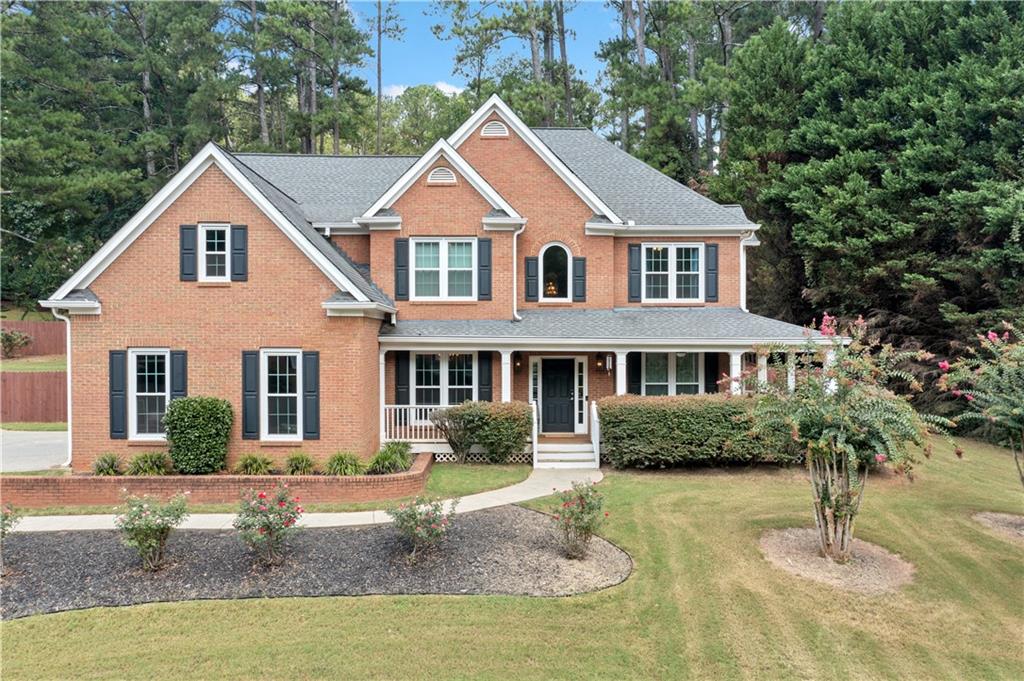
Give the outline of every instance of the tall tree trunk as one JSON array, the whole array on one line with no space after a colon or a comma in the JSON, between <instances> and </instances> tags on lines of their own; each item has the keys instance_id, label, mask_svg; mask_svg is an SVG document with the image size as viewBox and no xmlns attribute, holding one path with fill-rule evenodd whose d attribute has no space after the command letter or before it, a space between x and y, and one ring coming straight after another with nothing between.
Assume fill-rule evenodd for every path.
<instances>
[{"instance_id":1,"label":"tall tree trunk","mask_svg":"<svg viewBox=\"0 0 1024 681\"><path fill-rule=\"evenodd\" d=\"M731 11L727 10L720 15L719 20L721 31L723 65L728 75L733 38L733 27ZM726 153L726 140L727 132L726 121L729 109L729 97L726 90L722 97L721 106L721 113L719 117L719 136L718 140L719 148L719 158L723 158Z\"/></svg>"},{"instance_id":2,"label":"tall tree trunk","mask_svg":"<svg viewBox=\"0 0 1024 681\"><path fill-rule=\"evenodd\" d=\"M317 136L316 124L317 106L317 67L316 58L312 54L315 49L315 25L311 25L310 30L310 49L311 55L308 60L309 76L309 100L310 152L314 152Z\"/></svg>"},{"instance_id":3,"label":"tall tree trunk","mask_svg":"<svg viewBox=\"0 0 1024 681\"><path fill-rule=\"evenodd\" d=\"M623 6L627 20L633 30L639 68L642 78L646 79L646 17L644 0L637 0L637 13L633 11L633 0L624 0ZM652 127L652 118L649 104L645 102L643 106L645 133Z\"/></svg>"},{"instance_id":4,"label":"tall tree trunk","mask_svg":"<svg viewBox=\"0 0 1024 681\"><path fill-rule=\"evenodd\" d=\"M824 20L826 8L826 0L816 0L814 3L814 9L811 22L811 38L816 42L822 34L824 29Z\"/></svg>"},{"instance_id":5,"label":"tall tree trunk","mask_svg":"<svg viewBox=\"0 0 1024 681\"><path fill-rule=\"evenodd\" d=\"M621 140L623 149L628 152L630 151L630 115L627 100L622 96L622 108L620 113L621 119L620 128ZM621 38L625 41L628 37L628 28L627 13L624 11L620 18Z\"/></svg>"},{"instance_id":6,"label":"tall tree trunk","mask_svg":"<svg viewBox=\"0 0 1024 681\"><path fill-rule=\"evenodd\" d=\"M551 125L551 107L547 97L546 86L541 57L541 40L534 0L525 0L529 15L529 33L533 79L536 84L541 88L542 103L545 114L544 119L545 125Z\"/></svg>"},{"instance_id":7,"label":"tall tree trunk","mask_svg":"<svg viewBox=\"0 0 1024 681\"><path fill-rule=\"evenodd\" d=\"M250 0L249 5L251 21L253 62L253 70L256 89L257 108L260 131L260 141L265 146L270 146L270 134L267 116L266 97L261 60L259 58L259 35L260 29L256 1Z\"/></svg>"},{"instance_id":8,"label":"tall tree trunk","mask_svg":"<svg viewBox=\"0 0 1024 681\"><path fill-rule=\"evenodd\" d=\"M377 0L377 17L376 26L377 50L376 54L377 62L377 92L376 115L376 152L379 156L382 146L382 33L383 29L382 0Z\"/></svg>"},{"instance_id":9,"label":"tall tree trunk","mask_svg":"<svg viewBox=\"0 0 1024 681\"><path fill-rule=\"evenodd\" d=\"M692 159L695 172L700 166L700 144L698 118L698 112L696 106L691 105L689 109L689 122L693 148ZM687 43L687 53L688 81L691 85L696 83L696 56L697 50L695 38L690 34Z\"/></svg>"},{"instance_id":10,"label":"tall tree trunk","mask_svg":"<svg viewBox=\"0 0 1024 681\"><path fill-rule=\"evenodd\" d=\"M143 117L145 130L149 134L153 132L152 114L150 97L152 89L151 84L151 73L148 63L141 74L141 86ZM146 7L140 4L138 16L135 20L142 48L145 52L149 47L149 41L148 28L146 24ZM147 177L152 178L156 176L156 167L155 154L149 142L145 146L145 157Z\"/></svg>"},{"instance_id":11,"label":"tall tree trunk","mask_svg":"<svg viewBox=\"0 0 1024 681\"><path fill-rule=\"evenodd\" d=\"M705 138L705 147L707 154L707 162L706 167L709 172L714 171L716 155L714 148L713 114L711 108L707 108L704 113L704 122L705 128L704 132Z\"/></svg>"},{"instance_id":12,"label":"tall tree trunk","mask_svg":"<svg viewBox=\"0 0 1024 681\"><path fill-rule=\"evenodd\" d=\"M557 28L562 76L562 83L564 92L565 108L567 123L570 127L575 125L569 65L567 57L566 34L564 16L564 0L557 0L555 7L556 12Z\"/></svg>"}]
</instances>

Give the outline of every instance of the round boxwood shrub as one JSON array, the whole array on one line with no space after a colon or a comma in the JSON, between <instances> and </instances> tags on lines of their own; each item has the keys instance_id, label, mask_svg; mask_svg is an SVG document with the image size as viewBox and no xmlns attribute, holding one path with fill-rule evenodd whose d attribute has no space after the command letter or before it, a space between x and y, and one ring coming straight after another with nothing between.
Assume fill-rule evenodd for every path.
<instances>
[{"instance_id":1,"label":"round boxwood shrub","mask_svg":"<svg viewBox=\"0 0 1024 681\"><path fill-rule=\"evenodd\" d=\"M168 406L164 420L170 455L176 469L183 474L205 474L222 470L225 466L228 442L233 422L233 414L230 402L217 398L196 396L173 400Z\"/></svg>"}]
</instances>

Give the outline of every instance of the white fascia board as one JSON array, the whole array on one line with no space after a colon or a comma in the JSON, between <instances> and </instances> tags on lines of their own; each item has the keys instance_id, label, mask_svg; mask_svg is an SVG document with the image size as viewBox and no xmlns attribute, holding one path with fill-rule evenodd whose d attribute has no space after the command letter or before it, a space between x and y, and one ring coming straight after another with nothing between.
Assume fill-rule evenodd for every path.
<instances>
[{"instance_id":1,"label":"white fascia board","mask_svg":"<svg viewBox=\"0 0 1024 681\"><path fill-rule=\"evenodd\" d=\"M504 122L518 134L547 164L595 213L606 215L614 224L623 222L584 182L569 169L512 110L498 95L494 94L448 138L449 145L457 149L467 139L486 117L497 112Z\"/></svg>"},{"instance_id":2,"label":"white fascia board","mask_svg":"<svg viewBox=\"0 0 1024 681\"><path fill-rule=\"evenodd\" d=\"M442 157L452 164L462 177L468 181L490 204L493 208L504 210L509 216L519 217L518 212L490 185L477 172L446 140L440 139L401 176L395 182L360 218L373 218L379 210L391 207L435 161Z\"/></svg>"},{"instance_id":3,"label":"white fascia board","mask_svg":"<svg viewBox=\"0 0 1024 681\"><path fill-rule=\"evenodd\" d=\"M396 312L395 308L377 303L343 302L325 302L321 304L328 317L353 317L355 316L382 319L389 314L393 314Z\"/></svg>"},{"instance_id":4,"label":"white fascia board","mask_svg":"<svg viewBox=\"0 0 1024 681\"><path fill-rule=\"evenodd\" d=\"M740 236L751 235L760 228L760 224L732 225L617 225L605 223L597 223L587 222L585 226L585 234L590 235L596 235L642 237L707 235L720 236Z\"/></svg>"},{"instance_id":5,"label":"white fascia board","mask_svg":"<svg viewBox=\"0 0 1024 681\"><path fill-rule=\"evenodd\" d=\"M365 302L370 299L345 277L280 213L224 155L214 143L209 142L174 176L115 234L51 296L51 300L60 301L73 290L87 287L204 172L214 164L278 227L339 288L351 293L357 300Z\"/></svg>"},{"instance_id":6,"label":"white fascia board","mask_svg":"<svg viewBox=\"0 0 1024 681\"><path fill-rule=\"evenodd\" d=\"M526 224L527 218L495 217L485 217L482 221L484 231L514 231Z\"/></svg>"},{"instance_id":7,"label":"white fascia board","mask_svg":"<svg viewBox=\"0 0 1024 681\"><path fill-rule=\"evenodd\" d=\"M598 350L618 350L635 351L677 349L693 351L712 352L735 350L751 351L756 346L772 345L796 348L806 346L807 338L758 338L726 339L704 338L666 339L584 338L572 339L497 337L428 337L383 335L379 337L379 344L396 349L410 349L441 350L464 347L514 350L533 350L564 351L568 349L589 351ZM811 339L812 344L826 344L828 339Z\"/></svg>"},{"instance_id":8,"label":"white fascia board","mask_svg":"<svg viewBox=\"0 0 1024 681\"><path fill-rule=\"evenodd\" d=\"M366 226L359 224L354 220L347 222L315 222L311 223L312 227L321 232L326 236L330 236L333 234L340 234L363 235L368 234L368 230Z\"/></svg>"},{"instance_id":9,"label":"white fascia board","mask_svg":"<svg viewBox=\"0 0 1024 681\"><path fill-rule=\"evenodd\" d=\"M358 217L354 219L357 223L365 229L367 233L374 230L385 230L392 229L397 230L401 228L402 220L401 216L375 216L373 217Z\"/></svg>"},{"instance_id":10,"label":"white fascia board","mask_svg":"<svg viewBox=\"0 0 1024 681\"><path fill-rule=\"evenodd\" d=\"M102 309L101 304L95 301L47 299L37 301L42 307L50 309L65 309L71 314L96 315L100 314Z\"/></svg>"}]
</instances>

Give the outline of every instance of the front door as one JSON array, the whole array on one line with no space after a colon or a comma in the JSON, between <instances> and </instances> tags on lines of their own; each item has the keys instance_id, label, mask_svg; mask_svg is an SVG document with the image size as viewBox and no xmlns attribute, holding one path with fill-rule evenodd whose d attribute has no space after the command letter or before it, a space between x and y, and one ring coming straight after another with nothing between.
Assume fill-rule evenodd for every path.
<instances>
[{"instance_id":1,"label":"front door","mask_svg":"<svg viewBox=\"0 0 1024 681\"><path fill-rule=\"evenodd\" d=\"M575 361L571 359L542 359L542 371L541 430L548 433L557 432L574 432L574 387Z\"/></svg>"}]
</instances>

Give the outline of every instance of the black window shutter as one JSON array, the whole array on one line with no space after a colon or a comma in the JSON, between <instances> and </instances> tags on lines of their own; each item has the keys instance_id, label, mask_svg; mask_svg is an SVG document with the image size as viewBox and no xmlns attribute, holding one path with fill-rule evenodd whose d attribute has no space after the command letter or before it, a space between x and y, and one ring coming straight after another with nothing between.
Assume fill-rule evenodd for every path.
<instances>
[{"instance_id":1,"label":"black window shutter","mask_svg":"<svg viewBox=\"0 0 1024 681\"><path fill-rule=\"evenodd\" d=\"M123 350L110 350L109 355L109 399L110 421L110 439L127 439L127 352Z\"/></svg>"},{"instance_id":2,"label":"black window shutter","mask_svg":"<svg viewBox=\"0 0 1024 681\"><path fill-rule=\"evenodd\" d=\"M718 302L718 245L709 243L705 245L705 301L710 302Z\"/></svg>"},{"instance_id":3,"label":"black window shutter","mask_svg":"<svg viewBox=\"0 0 1024 681\"><path fill-rule=\"evenodd\" d=\"M255 351L242 351L242 374L243 390L242 413L242 439L260 439L259 371L259 353Z\"/></svg>"},{"instance_id":4,"label":"black window shutter","mask_svg":"<svg viewBox=\"0 0 1024 681\"><path fill-rule=\"evenodd\" d=\"M409 239L402 238L394 240L394 265L395 287L395 300L409 300Z\"/></svg>"},{"instance_id":5,"label":"black window shutter","mask_svg":"<svg viewBox=\"0 0 1024 681\"><path fill-rule=\"evenodd\" d=\"M539 277L539 265L537 257L525 257L525 300L533 302L538 301L539 293L538 281Z\"/></svg>"},{"instance_id":6,"label":"black window shutter","mask_svg":"<svg viewBox=\"0 0 1024 681\"><path fill-rule=\"evenodd\" d=\"M396 373L395 386L395 404L400 405L406 405L410 404L410 355L409 351L395 351L395 358Z\"/></svg>"},{"instance_id":7,"label":"black window shutter","mask_svg":"<svg viewBox=\"0 0 1024 681\"><path fill-rule=\"evenodd\" d=\"M488 301L492 299L492 240L489 238L480 238L477 243L478 249L478 300L484 301Z\"/></svg>"},{"instance_id":8,"label":"black window shutter","mask_svg":"<svg viewBox=\"0 0 1024 681\"><path fill-rule=\"evenodd\" d=\"M302 352L303 400L303 440L316 440L320 439L319 425L320 421L319 372L319 353L315 351Z\"/></svg>"},{"instance_id":9,"label":"black window shutter","mask_svg":"<svg viewBox=\"0 0 1024 681\"><path fill-rule=\"evenodd\" d=\"M641 244L628 244L628 298L629 302L641 302L642 298L642 271L641 248Z\"/></svg>"},{"instance_id":10,"label":"black window shutter","mask_svg":"<svg viewBox=\"0 0 1024 681\"><path fill-rule=\"evenodd\" d=\"M574 302L585 302L586 298L586 257L575 257L572 259L573 281L572 298Z\"/></svg>"},{"instance_id":11,"label":"black window shutter","mask_svg":"<svg viewBox=\"0 0 1024 681\"><path fill-rule=\"evenodd\" d=\"M170 395L171 399L183 398L187 396L187 351L182 350L170 351Z\"/></svg>"},{"instance_id":12,"label":"black window shutter","mask_svg":"<svg viewBox=\"0 0 1024 681\"><path fill-rule=\"evenodd\" d=\"M704 353L704 365L705 387L705 393L718 393L719 353Z\"/></svg>"},{"instance_id":13,"label":"black window shutter","mask_svg":"<svg viewBox=\"0 0 1024 681\"><path fill-rule=\"evenodd\" d=\"M641 365L642 353L636 352L627 353L627 393L638 395L642 393L641 378Z\"/></svg>"},{"instance_id":14,"label":"black window shutter","mask_svg":"<svg viewBox=\"0 0 1024 681\"><path fill-rule=\"evenodd\" d=\"M230 279L233 281L247 281L248 277L247 250L247 225L231 225L231 270Z\"/></svg>"},{"instance_id":15,"label":"black window shutter","mask_svg":"<svg viewBox=\"0 0 1024 681\"><path fill-rule=\"evenodd\" d=\"M197 256L197 225L180 225L180 281L196 281L198 277Z\"/></svg>"},{"instance_id":16,"label":"black window shutter","mask_svg":"<svg viewBox=\"0 0 1024 681\"><path fill-rule=\"evenodd\" d=\"M489 351L480 351L478 354L478 397L479 401L493 401L493 390L492 353Z\"/></svg>"}]
</instances>

